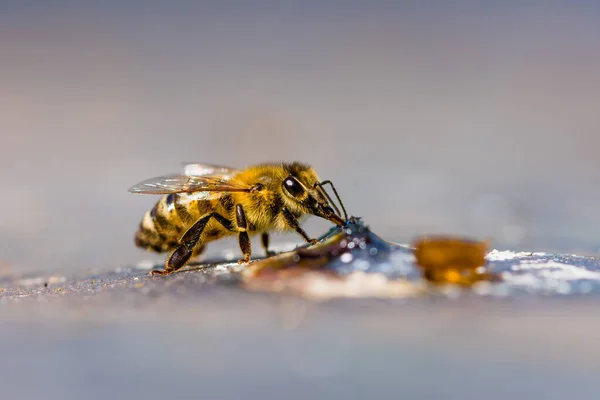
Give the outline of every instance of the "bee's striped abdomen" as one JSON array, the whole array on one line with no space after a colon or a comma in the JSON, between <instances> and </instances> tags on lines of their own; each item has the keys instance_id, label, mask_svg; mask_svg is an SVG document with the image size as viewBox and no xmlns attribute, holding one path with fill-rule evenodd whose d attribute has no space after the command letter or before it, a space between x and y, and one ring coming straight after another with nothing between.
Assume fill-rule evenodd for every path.
<instances>
[{"instance_id":1,"label":"bee's striped abdomen","mask_svg":"<svg viewBox=\"0 0 600 400\"><path fill-rule=\"evenodd\" d=\"M145 214L135 237L136 246L149 250L159 252L173 251L178 245L179 240L191 226L199 220L202 216L215 211L229 220L229 211L233 206L233 199L228 195L222 196L223 204L216 200L211 200L207 193L198 192L190 194L180 193L167 195L160 199L152 209ZM201 242L215 240L230 232L226 228L222 227L220 223L215 220L211 220L203 233ZM194 255L200 254L204 246L200 245L194 250Z\"/></svg>"},{"instance_id":2,"label":"bee's striped abdomen","mask_svg":"<svg viewBox=\"0 0 600 400\"><path fill-rule=\"evenodd\" d=\"M165 252L173 249L178 245L178 240L185 231L186 224L182 221L176 209L177 194L169 194L159 200L153 208L145 214L141 222L135 237L135 242L136 246L159 252Z\"/></svg>"},{"instance_id":3,"label":"bee's striped abdomen","mask_svg":"<svg viewBox=\"0 0 600 400\"><path fill-rule=\"evenodd\" d=\"M199 215L195 213L191 209L190 204L188 199L180 195L174 195L173 202L176 213L183 226L190 226L198 219Z\"/></svg>"},{"instance_id":4,"label":"bee's striped abdomen","mask_svg":"<svg viewBox=\"0 0 600 400\"><path fill-rule=\"evenodd\" d=\"M174 194L170 194L160 199L149 213L154 223L154 225L157 231L167 237L174 236L178 238L182 232L183 228L181 221L179 218L175 209L175 201Z\"/></svg>"}]
</instances>

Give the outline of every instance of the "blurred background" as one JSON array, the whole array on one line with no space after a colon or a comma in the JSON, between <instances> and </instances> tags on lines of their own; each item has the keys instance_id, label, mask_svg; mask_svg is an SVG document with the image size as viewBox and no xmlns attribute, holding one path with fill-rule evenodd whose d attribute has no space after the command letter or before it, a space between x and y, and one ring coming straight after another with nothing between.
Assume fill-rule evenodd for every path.
<instances>
[{"instance_id":1,"label":"blurred background","mask_svg":"<svg viewBox=\"0 0 600 400\"><path fill-rule=\"evenodd\" d=\"M0 2L0 178L0 262L18 271L119 267L152 257L133 246L133 235L143 214L159 198L128 194L128 187L144 178L179 171L182 161L203 161L240 167L269 160L299 160L313 165L323 178L334 180L351 214L361 216L379 236L404 243L423 233L457 233L492 239L493 247L595 254L600 247L600 160L597 156L600 139L600 3L590 1L568 2L344 2L344 6L325 1L283 2L81 2ZM330 225L312 218L305 227L313 237L323 233ZM214 246L236 246L235 240Z\"/></svg>"},{"instance_id":2,"label":"blurred background","mask_svg":"<svg viewBox=\"0 0 600 400\"><path fill-rule=\"evenodd\" d=\"M600 251L600 1L270 1L0 1L0 274L40 272L44 278L28 279L30 291L10 294L1 286L0 389L5 398L107 399L115 397L161 399L188 392L210 398L343 398L514 399L598 398L600 361L598 305L594 297L533 296L525 300L465 296L464 300L428 297L421 301L344 301L315 304L294 298L245 292L226 285L205 285L203 273L180 274L167 279L149 279L145 270L116 282L113 274L100 273L77 283L64 295L62 279L41 283L56 272L90 277L89 269L110 271L146 260L165 260L134 247L132 238L142 216L159 198L129 194L126 190L141 179L179 171L183 161L199 161L240 167L271 160L299 160L313 165L322 177L334 181L352 215L360 216L380 236L403 244L426 233L452 233L490 239L495 248L592 254ZM311 237L324 233L331 225L314 217L304 225ZM565 279L596 279L597 271L563 269ZM238 245L233 239L208 246L213 256ZM294 235L273 240L302 242ZM3 287L12 279L0 276Z\"/></svg>"}]
</instances>

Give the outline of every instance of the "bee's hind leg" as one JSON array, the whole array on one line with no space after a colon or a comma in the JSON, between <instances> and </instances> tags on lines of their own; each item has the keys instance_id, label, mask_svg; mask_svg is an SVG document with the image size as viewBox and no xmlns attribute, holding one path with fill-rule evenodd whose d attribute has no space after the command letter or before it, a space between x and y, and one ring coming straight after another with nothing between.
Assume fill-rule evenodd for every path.
<instances>
[{"instance_id":1,"label":"bee's hind leg","mask_svg":"<svg viewBox=\"0 0 600 400\"><path fill-rule=\"evenodd\" d=\"M177 248L172 253L165 263L165 270L156 270L152 271L152 275L166 275L174 272L182 268L187 262L193 254L197 253L195 249L208 222L213 215L209 214L200 219L186 231L180 240Z\"/></svg>"},{"instance_id":2,"label":"bee's hind leg","mask_svg":"<svg viewBox=\"0 0 600 400\"><path fill-rule=\"evenodd\" d=\"M202 244L198 244L194 249L190 258L186 264L188 265L192 265L194 263L198 263L198 259L204 252L206 248L206 245Z\"/></svg>"},{"instance_id":3,"label":"bee's hind leg","mask_svg":"<svg viewBox=\"0 0 600 400\"><path fill-rule=\"evenodd\" d=\"M275 255L275 252L269 250L269 233L267 232L263 232L261 235L261 239L262 245L265 251L266 255L266 257L269 257Z\"/></svg>"}]
</instances>

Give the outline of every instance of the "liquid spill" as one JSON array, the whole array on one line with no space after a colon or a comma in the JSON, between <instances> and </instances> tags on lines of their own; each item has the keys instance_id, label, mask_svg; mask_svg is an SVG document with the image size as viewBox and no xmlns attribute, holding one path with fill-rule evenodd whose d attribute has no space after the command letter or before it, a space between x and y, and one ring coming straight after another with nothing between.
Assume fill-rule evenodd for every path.
<instances>
[{"instance_id":1,"label":"liquid spill","mask_svg":"<svg viewBox=\"0 0 600 400\"><path fill-rule=\"evenodd\" d=\"M504 297L512 295L533 294L564 296L570 294L600 294L600 261L596 258L537 253L517 253L509 251L487 251L487 243L453 237L430 237L417 239L412 246L400 245L386 241L371 231L360 219L351 218L344 227L334 227L321 237L318 244L301 246L294 250L255 262L241 271L245 285L248 289L295 293L308 297L412 297L427 294L441 294L450 297L457 297L463 294Z\"/></svg>"}]
</instances>

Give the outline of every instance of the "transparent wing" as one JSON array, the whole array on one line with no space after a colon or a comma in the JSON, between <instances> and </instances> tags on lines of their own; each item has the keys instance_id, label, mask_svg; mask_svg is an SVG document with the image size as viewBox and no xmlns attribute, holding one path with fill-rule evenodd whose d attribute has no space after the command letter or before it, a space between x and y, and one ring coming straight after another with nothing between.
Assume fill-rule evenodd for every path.
<instances>
[{"instance_id":1,"label":"transparent wing","mask_svg":"<svg viewBox=\"0 0 600 400\"><path fill-rule=\"evenodd\" d=\"M128 192L142 194L159 194L182 193L207 192L246 192L250 191L251 187L247 185L238 184L227 180L212 176L192 176L186 175L174 174L151 178L143 181L131 187Z\"/></svg>"},{"instance_id":2,"label":"transparent wing","mask_svg":"<svg viewBox=\"0 0 600 400\"><path fill-rule=\"evenodd\" d=\"M232 179L230 178L241 170L227 166L204 163L184 163L184 175L195 176L210 176L217 177L221 179L225 180Z\"/></svg>"}]
</instances>

